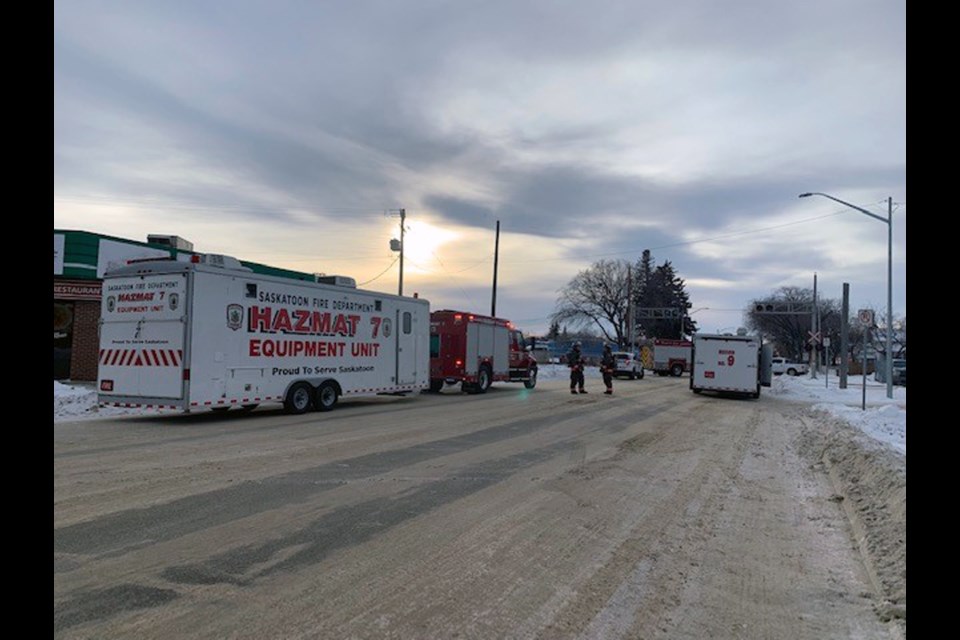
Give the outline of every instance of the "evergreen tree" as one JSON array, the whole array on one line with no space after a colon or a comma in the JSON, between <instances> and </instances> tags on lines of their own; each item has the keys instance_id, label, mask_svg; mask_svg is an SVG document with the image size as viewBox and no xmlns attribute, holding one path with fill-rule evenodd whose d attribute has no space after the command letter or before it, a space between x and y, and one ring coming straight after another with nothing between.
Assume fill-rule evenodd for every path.
<instances>
[{"instance_id":1,"label":"evergreen tree","mask_svg":"<svg viewBox=\"0 0 960 640\"><path fill-rule=\"evenodd\" d=\"M638 325L646 338L657 338L680 339L695 332L697 328L696 322L685 315L691 305L685 287L684 279L677 276L670 261L666 261L661 265L654 268L653 258L649 250L645 250L637 265L637 275L635 287L635 307L638 311ZM668 317L660 318L643 318L643 311L652 312L656 310L663 310Z\"/></svg>"},{"instance_id":2,"label":"evergreen tree","mask_svg":"<svg viewBox=\"0 0 960 640\"><path fill-rule=\"evenodd\" d=\"M560 333L560 327L559 322L553 321L550 326L549 330L546 336L547 339L556 340Z\"/></svg>"}]
</instances>

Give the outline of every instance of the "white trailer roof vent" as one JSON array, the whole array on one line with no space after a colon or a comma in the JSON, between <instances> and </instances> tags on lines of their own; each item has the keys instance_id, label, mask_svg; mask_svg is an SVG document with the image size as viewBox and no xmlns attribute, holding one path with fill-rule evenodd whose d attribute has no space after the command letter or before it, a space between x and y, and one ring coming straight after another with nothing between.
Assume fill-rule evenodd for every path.
<instances>
[{"instance_id":1,"label":"white trailer roof vent","mask_svg":"<svg viewBox=\"0 0 960 640\"><path fill-rule=\"evenodd\" d=\"M315 274L316 282L326 284L351 288L356 288L356 282L354 278L346 276L336 275Z\"/></svg>"},{"instance_id":2,"label":"white trailer roof vent","mask_svg":"<svg viewBox=\"0 0 960 640\"><path fill-rule=\"evenodd\" d=\"M244 266L235 257L218 254L194 254L191 258L191 262L217 267L229 270L234 270L248 272L252 272L252 269Z\"/></svg>"},{"instance_id":3,"label":"white trailer roof vent","mask_svg":"<svg viewBox=\"0 0 960 640\"><path fill-rule=\"evenodd\" d=\"M185 251L193 251L193 243L181 237L174 235L150 234L147 237L147 242L151 244L157 244Z\"/></svg>"}]
</instances>

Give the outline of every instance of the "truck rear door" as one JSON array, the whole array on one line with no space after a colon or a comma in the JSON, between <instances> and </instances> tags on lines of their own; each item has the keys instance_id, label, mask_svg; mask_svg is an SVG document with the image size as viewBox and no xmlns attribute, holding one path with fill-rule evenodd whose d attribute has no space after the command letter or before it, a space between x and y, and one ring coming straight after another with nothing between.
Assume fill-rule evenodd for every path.
<instances>
[{"instance_id":1,"label":"truck rear door","mask_svg":"<svg viewBox=\"0 0 960 640\"><path fill-rule=\"evenodd\" d=\"M106 402L123 397L134 398L181 399L183 390L184 347L185 341L186 273L172 273L122 277L105 279L102 293L98 385L100 400Z\"/></svg>"}]
</instances>

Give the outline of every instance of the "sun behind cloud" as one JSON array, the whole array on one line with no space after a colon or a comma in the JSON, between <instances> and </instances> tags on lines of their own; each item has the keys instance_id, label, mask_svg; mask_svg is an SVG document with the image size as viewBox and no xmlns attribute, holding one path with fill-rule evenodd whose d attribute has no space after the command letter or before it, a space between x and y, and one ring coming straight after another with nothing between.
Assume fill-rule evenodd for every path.
<instances>
[{"instance_id":1,"label":"sun behind cloud","mask_svg":"<svg viewBox=\"0 0 960 640\"><path fill-rule=\"evenodd\" d=\"M430 269L431 265L435 266L441 247L446 244L457 239L461 235L454 231L438 227L422 221L408 221L404 237L404 257L410 268Z\"/></svg>"}]
</instances>

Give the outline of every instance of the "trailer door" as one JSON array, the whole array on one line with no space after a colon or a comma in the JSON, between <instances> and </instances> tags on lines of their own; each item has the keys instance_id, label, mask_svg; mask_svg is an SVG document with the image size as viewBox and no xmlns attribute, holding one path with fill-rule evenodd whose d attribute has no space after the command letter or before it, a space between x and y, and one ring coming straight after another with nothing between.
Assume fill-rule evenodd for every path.
<instances>
[{"instance_id":1,"label":"trailer door","mask_svg":"<svg viewBox=\"0 0 960 640\"><path fill-rule=\"evenodd\" d=\"M415 325L418 320L411 305L400 303L396 312L396 325L397 371L396 378L399 385L415 384L417 378L418 344L418 336L420 332L416 330Z\"/></svg>"},{"instance_id":2,"label":"trailer door","mask_svg":"<svg viewBox=\"0 0 960 640\"><path fill-rule=\"evenodd\" d=\"M98 375L98 391L106 402L110 396L175 399L182 399L183 383L186 293L186 273L175 273L113 278L104 281L101 308L101 330Z\"/></svg>"}]
</instances>

